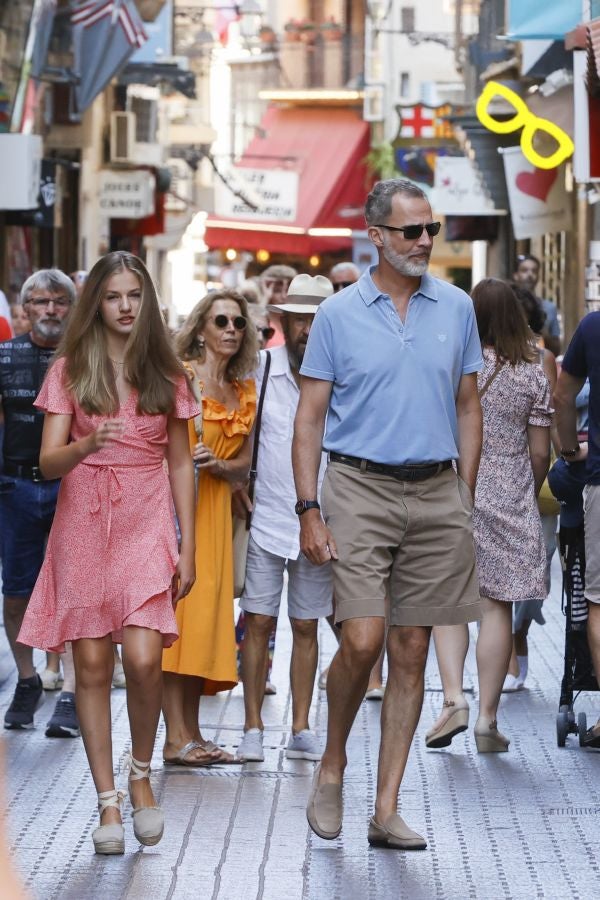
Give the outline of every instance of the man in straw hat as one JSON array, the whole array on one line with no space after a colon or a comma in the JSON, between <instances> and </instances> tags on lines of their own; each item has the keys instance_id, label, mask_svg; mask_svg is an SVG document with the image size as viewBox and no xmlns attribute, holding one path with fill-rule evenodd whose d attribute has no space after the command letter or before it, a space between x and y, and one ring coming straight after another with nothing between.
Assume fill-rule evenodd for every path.
<instances>
[{"instance_id":1,"label":"man in straw hat","mask_svg":"<svg viewBox=\"0 0 600 900\"><path fill-rule=\"evenodd\" d=\"M307 811L310 826L321 838L335 839L342 828L342 783L346 760L345 744L385 636L385 595L389 592L388 679L382 709L377 795L368 833L369 844L402 849L425 849L426 841L406 824L397 812L399 790L422 705L425 667L432 626L462 624L479 618L480 604L472 536L471 513L482 438L482 420L476 378L483 361L472 302L461 290L427 274L433 239L439 230L425 194L411 182L394 179L377 183L367 200L365 212L369 238L378 251L378 265L363 274L357 283L322 304L315 319L301 369L302 383L293 444L293 463L301 525L301 549L314 564L333 562L336 622L341 623L341 644L328 672L328 743L315 773ZM322 445L330 454L322 491L323 518L316 503L317 474Z\"/></svg>"},{"instance_id":2,"label":"man in straw hat","mask_svg":"<svg viewBox=\"0 0 600 900\"><path fill-rule=\"evenodd\" d=\"M295 492L291 460L293 424L299 397L299 372L314 316L321 302L333 293L333 286L326 277L301 274L292 279L285 302L269 306L269 311L280 317L286 345L262 353L257 382L258 394L266 377L266 384L260 429L254 504L248 550L245 586L239 604L245 615L245 634L242 651L245 715L244 734L236 755L245 761L263 761L263 724L261 716L269 636L279 611L285 568L288 573L288 607L293 637L291 664L292 728L286 752L288 758L319 760L321 753L308 721L318 657L317 633L318 619L332 613L331 565L313 565L300 551L298 520L294 512ZM322 459L316 481L319 486L325 470ZM270 353L270 367L265 368Z\"/></svg>"}]
</instances>

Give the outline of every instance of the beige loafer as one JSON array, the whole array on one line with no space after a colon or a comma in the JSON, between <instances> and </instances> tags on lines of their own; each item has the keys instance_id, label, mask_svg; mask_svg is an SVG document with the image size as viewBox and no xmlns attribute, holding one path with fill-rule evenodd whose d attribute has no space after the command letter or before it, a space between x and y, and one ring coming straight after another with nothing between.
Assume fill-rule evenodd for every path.
<instances>
[{"instance_id":1,"label":"beige loafer","mask_svg":"<svg viewBox=\"0 0 600 900\"><path fill-rule=\"evenodd\" d=\"M376 822L373 816L370 821L368 832L368 841L370 845L394 849L413 850L425 850L428 844L423 837L409 828L401 817L397 814L392 814L382 826Z\"/></svg>"},{"instance_id":2,"label":"beige loafer","mask_svg":"<svg viewBox=\"0 0 600 900\"><path fill-rule=\"evenodd\" d=\"M342 784L327 784L319 785L320 769L320 763L315 769L311 791L307 808L307 820L313 832L323 839L332 840L338 837L342 829L343 809Z\"/></svg>"}]
</instances>

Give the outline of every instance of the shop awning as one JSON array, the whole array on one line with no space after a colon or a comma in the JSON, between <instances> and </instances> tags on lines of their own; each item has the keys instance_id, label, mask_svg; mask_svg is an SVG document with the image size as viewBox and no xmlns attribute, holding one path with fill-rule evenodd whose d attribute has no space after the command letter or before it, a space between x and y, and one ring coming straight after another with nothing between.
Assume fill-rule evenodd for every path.
<instances>
[{"instance_id":1,"label":"shop awning","mask_svg":"<svg viewBox=\"0 0 600 900\"><path fill-rule=\"evenodd\" d=\"M345 108L273 107L267 111L261 123L258 136L250 143L238 165L230 173L240 192L254 203L256 210L249 208L227 188L222 188L219 215L208 216L204 241L212 249L229 247L250 251L265 249L272 253L286 253L292 255L307 255L352 248L352 230L364 229L363 207L369 186L364 160L369 150L369 126L360 117L359 111Z\"/></svg>"}]
</instances>

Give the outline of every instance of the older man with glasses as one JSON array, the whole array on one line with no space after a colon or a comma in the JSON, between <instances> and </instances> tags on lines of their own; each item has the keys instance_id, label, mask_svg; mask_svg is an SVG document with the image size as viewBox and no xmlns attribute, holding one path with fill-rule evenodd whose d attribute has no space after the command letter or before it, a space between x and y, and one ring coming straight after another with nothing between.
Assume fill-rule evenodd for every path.
<instances>
[{"instance_id":1,"label":"older man with glasses","mask_svg":"<svg viewBox=\"0 0 600 900\"><path fill-rule=\"evenodd\" d=\"M4 717L4 728L21 730L33 728L35 712L43 702L43 684L33 665L33 650L17 641L26 608L43 561L46 542L54 514L60 480L45 480L38 466L44 416L34 405L47 370L65 329L67 319L76 295L74 284L66 274L54 268L35 272L23 285L20 300L31 324L31 331L0 344L0 396L5 424L3 444L3 474L0 478L0 553L2 560L5 630L18 672L18 680L13 699ZM70 659L69 672L65 671L65 684L46 732L48 737L74 737L80 735L74 700L74 676Z\"/></svg>"},{"instance_id":2,"label":"older man with glasses","mask_svg":"<svg viewBox=\"0 0 600 900\"><path fill-rule=\"evenodd\" d=\"M360 272L358 268L354 263L347 261L343 261L334 265L330 270L329 277L333 287L334 292L336 293L356 283L360 276Z\"/></svg>"},{"instance_id":3,"label":"older man with glasses","mask_svg":"<svg viewBox=\"0 0 600 900\"><path fill-rule=\"evenodd\" d=\"M427 273L434 237L440 231L425 194L411 182L395 179L377 183L367 200L365 212L369 238L378 251L378 265L363 273L356 285L324 301L315 316L301 368L302 382L293 443L293 466L301 519L301 549L313 564L333 562L336 623L341 623L341 641L327 678L328 718L327 745L314 777L306 815L312 830L322 838L335 839L342 829L342 783L346 762L346 742L385 636L387 592L390 602L387 638L388 680L381 713L381 738L375 811L369 825L368 840L373 845L409 850L424 849L427 842L398 815L398 794L423 701L425 667L432 626L466 623L480 618L480 605L471 522L472 505L482 440L482 418L475 377L483 359L472 302L463 291ZM321 494L323 514L317 502L317 478L322 446L330 456Z\"/></svg>"}]
</instances>

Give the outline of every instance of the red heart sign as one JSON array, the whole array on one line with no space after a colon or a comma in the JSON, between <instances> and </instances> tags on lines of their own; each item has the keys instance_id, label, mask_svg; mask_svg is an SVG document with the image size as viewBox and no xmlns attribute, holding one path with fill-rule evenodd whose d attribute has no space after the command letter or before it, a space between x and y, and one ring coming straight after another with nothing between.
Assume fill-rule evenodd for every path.
<instances>
[{"instance_id":1,"label":"red heart sign","mask_svg":"<svg viewBox=\"0 0 600 900\"><path fill-rule=\"evenodd\" d=\"M518 189L523 193L545 202L551 189L555 182L558 175L558 168L546 170L537 168L532 172L521 172L517 174L515 183Z\"/></svg>"}]
</instances>

